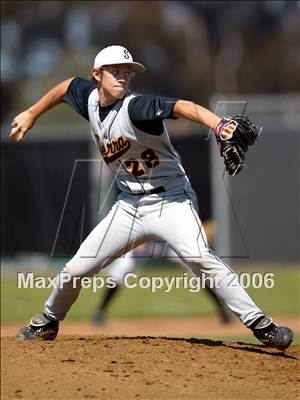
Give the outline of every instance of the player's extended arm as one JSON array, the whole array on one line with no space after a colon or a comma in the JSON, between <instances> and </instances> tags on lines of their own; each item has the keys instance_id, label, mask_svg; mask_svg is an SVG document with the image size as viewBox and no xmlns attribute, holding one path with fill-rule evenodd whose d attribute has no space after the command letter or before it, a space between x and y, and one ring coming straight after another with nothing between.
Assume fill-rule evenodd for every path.
<instances>
[{"instance_id":1,"label":"player's extended arm","mask_svg":"<svg viewBox=\"0 0 300 400\"><path fill-rule=\"evenodd\" d=\"M248 149L248 146L253 145L258 138L262 128L253 124L248 117L240 114L237 114L232 117L220 118L216 115L205 108L189 101L179 100L175 103L173 110L173 115L176 117L182 117L192 121L197 122L213 129L218 146L225 165L225 171L232 176L237 175L242 169L244 165L245 154Z\"/></svg>"},{"instance_id":2,"label":"player's extended arm","mask_svg":"<svg viewBox=\"0 0 300 400\"><path fill-rule=\"evenodd\" d=\"M231 138L236 127L236 124L232 123L227 124L223 124L223 120L213 113L207 109L197 104L190 101L182 100L178 100L174 106L173 112L173 116L183 118L199 123L208 127L209 128L214 130L215 134L219 136L221 134L223 139L227 139Z\"/></svg>"},{"instance_id":3,"label":"player's extended arm","mask_svg":"<svg viewBox=\"0 0 300 400\"><path fill-rule=\"evenodd\" d=\"M31 129L38 118L44 113L55 106L61 103L70 83L74 78L74 76L62 82L53 88L44 95L39 101L23 112L16 116L13 120L11 125L12 129L9 135L10 138L18 142L23 140L27 132Z\"/></svg>"}]
</instances>

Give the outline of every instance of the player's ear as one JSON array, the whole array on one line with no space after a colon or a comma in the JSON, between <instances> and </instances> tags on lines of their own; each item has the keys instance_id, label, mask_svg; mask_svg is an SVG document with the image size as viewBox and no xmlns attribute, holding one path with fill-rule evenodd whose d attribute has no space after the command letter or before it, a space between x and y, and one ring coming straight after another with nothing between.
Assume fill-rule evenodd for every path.
<instances>
[{"instance_id":1,"label":"player's ear","mask_svg":"<svg viewBox=\"0 0 300 400\"><path fill-rule=\"evenodd\" d=\"M101 82L102 74L102 69L97 69L95 68L93 69L91 74L94 79L97 83L100 83Z\"/></svg>"}]
</instances>

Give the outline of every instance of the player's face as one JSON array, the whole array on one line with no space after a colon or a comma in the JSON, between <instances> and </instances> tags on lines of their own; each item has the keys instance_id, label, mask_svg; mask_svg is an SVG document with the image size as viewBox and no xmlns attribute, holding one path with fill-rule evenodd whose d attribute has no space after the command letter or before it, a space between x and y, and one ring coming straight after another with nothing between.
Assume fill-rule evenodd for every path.
<instances>
[{"instance_id":1,"label":"player's face","mask_svg":"<svg viewBox=\"0 0 300 400\"><path fill-rule=\"evenodd\" d=\"M102 91L108 93L113 98L117 100L121 98L125 95L129 88L130 81L133 74L130 64L120 64L118 65L114 65L106 66L102 68L101 86Z\"/></svg>"}]
</instances>

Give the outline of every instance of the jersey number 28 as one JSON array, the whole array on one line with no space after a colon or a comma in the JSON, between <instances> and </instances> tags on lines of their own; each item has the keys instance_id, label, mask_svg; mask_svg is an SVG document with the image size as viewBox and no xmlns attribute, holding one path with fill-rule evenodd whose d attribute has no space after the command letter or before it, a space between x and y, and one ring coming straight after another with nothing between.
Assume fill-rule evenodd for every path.
<instances>
[{"instance_id":1,"label":"jersey number 28","mask_svg":"<svg viewBox=\"0 0 300 400\"><path fill-rule=\"evenodd\" d=\"M146 174L146 169L143 164L143 161L147 168L153 168L159 165L159 160L157 156L153 150L149 148L141 153L141 157L142 161L132 158L129 159L124 162L126 169L131 175L138 176L142 176Z\"/></svg>"}]
</instances>

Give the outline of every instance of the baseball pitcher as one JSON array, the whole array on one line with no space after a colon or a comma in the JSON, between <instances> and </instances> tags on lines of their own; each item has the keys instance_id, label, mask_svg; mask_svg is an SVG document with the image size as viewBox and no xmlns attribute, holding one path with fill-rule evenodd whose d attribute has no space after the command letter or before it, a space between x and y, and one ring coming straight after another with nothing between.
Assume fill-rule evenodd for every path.
<instances>
[{"instance_id":1,"label":"baseball pitcher","mask_svg":"<svg viewBox=\"0 0 300 400\"><path fill-rule=\"evenodd\" d=\"M165 241L195 275L215 279L215 284L211 289L244 324L266 345L284 350L292 343L293 333L289 328L279 326L266 316L242 287L234 272L212 252L207 244L205 232L198 214L195 193L172 145L164 121L171 118L185 118L213 130L228 174L235 175L242 170L245 154L249 146L254 144L261 130L245 116L238 115L222 119L205 108L192 102L172 97L148 96L129 89L133 73L145 71L145 66L134 61L129 51L125 47L113 45L105 48L97 54L91 74L91 81L73 76L53 88L35 104L14 118L10 137L19 143L41 115L64 101L89 122L92 137L106 163L113 172L120 194L107 216L96 226L83 242L74 257L68 261L56 279L57 283L45 304L44 311L33 317L28 324L17 333L17 340L53 340L57 335L60 321L65 318L70 308L77 298L81 289L80 278L94 275L107 266L116 258L121 256L137 246L149 240Z\"/></svg>"}]
</instances>

